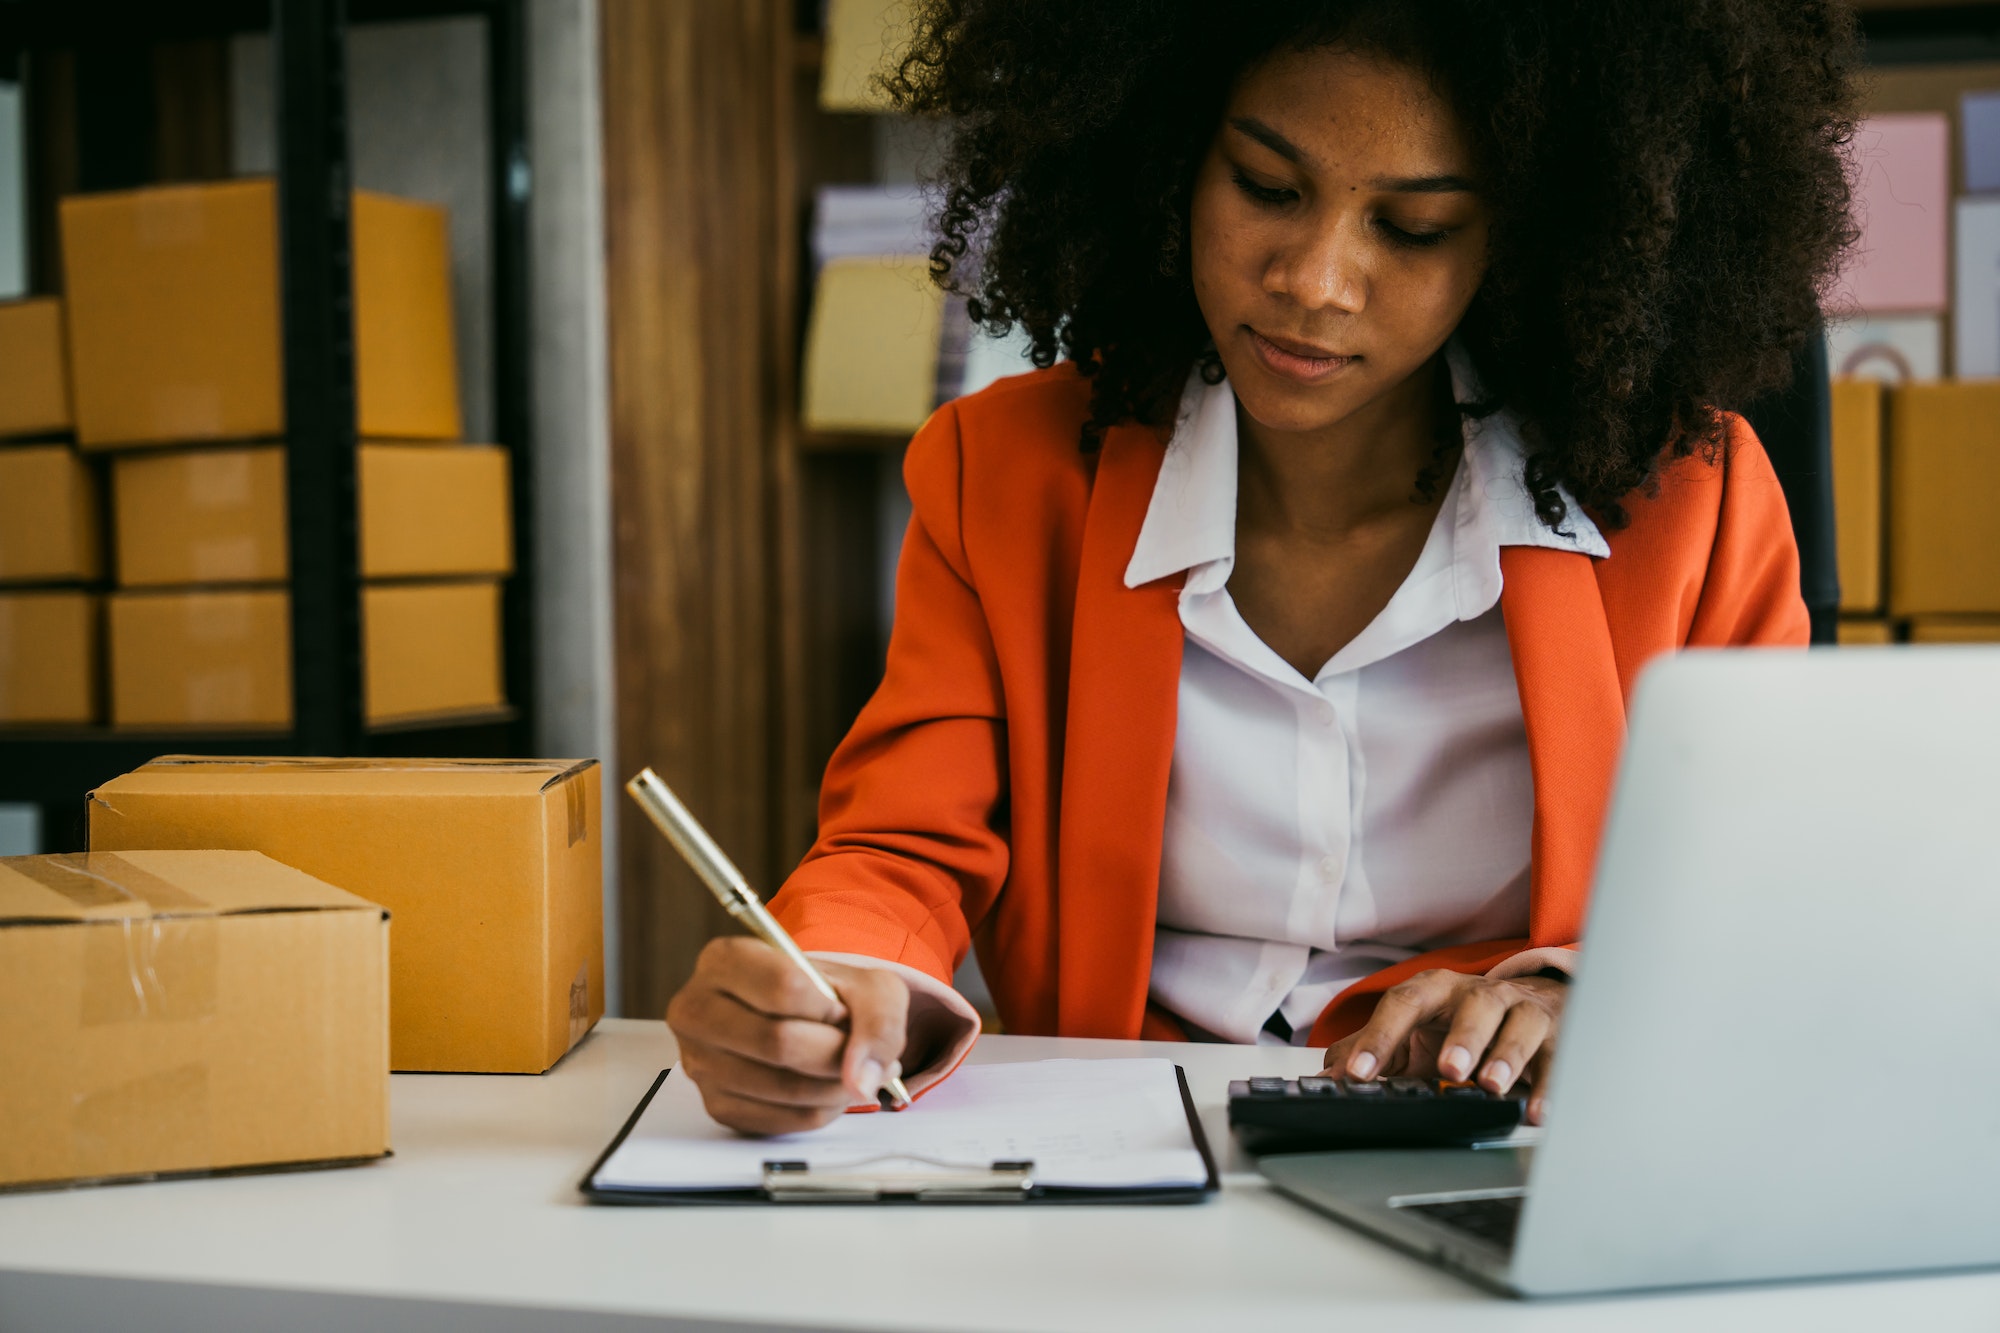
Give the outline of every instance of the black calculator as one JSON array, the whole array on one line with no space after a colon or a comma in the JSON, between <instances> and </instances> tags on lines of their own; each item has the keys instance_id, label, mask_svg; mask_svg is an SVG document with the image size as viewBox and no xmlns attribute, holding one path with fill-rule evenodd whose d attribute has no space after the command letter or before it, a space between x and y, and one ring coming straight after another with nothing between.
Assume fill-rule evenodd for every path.
<instances>
[{"instance_id":1,"label":"black calculator","mask_svg":"<svg viewBox=\"0 0 2000 1333\"><path fill-rule=\"evenodd\" d=\"M1328 1076L1309 1076L1292 1079L1270 1077L1233 1081L1229 1084L1229 1123L1244 1147L1252 1153L1298 1152L1367 1147L1414 1147L1462 1145L1507 1135L1523 1122L1526 1098L1520 1094L1494 1095L1476 1085L1399 1077L1367 1082Z\"/></svg>"}]
</instances>

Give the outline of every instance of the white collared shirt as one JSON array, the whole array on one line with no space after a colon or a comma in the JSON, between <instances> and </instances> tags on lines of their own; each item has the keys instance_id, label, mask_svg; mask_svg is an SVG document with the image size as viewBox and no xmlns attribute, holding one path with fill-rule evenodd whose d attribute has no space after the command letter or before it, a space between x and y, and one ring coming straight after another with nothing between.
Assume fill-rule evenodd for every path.
<instances>
[{"instance_id":1,"label":"white collared shirt","mask_svg":"<svg viewBox=\"0 0 2000 1333\"><path fill-rule=\"evenodd\" d=\"M1192 375L1124 582L1133 587L1186 572L1178 610L1186 634L1165 826L1150 998L1207 1034L1232 1042L1279 1041L1265 1026L1276 1011L1301 1044L1324 1007L1353 981L1431 947L1527 934L1532 785L1522 714L1499 602L1502 545L1534 545L1606 557L1602 534L1567 494L1566 536L1541 524L1522 480L1525 451L1516 425L1504 412L1467 423L1462 458L1416 564L1378 616L1308 680L1263 642L1242 618L1227 588L1235 557L1238 451L1234 391ZM1448 355L1460 402L1477 391L1468 364L1455 344Z\"/></svg>"}]
</instances>

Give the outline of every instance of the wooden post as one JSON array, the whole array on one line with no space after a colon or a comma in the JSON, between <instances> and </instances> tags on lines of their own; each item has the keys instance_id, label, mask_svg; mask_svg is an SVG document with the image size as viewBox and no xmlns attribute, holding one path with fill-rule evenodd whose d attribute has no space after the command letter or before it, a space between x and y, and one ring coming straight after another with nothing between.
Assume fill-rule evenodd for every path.
<instances>
[{"instance_id":1,"label":"wooden post","mask_svg":"<svg viewBox=\"0 0 2000 1333\"><path fill-rule=\"evenodd\" d=\"M790 330L783 289L795 280L774 261L795 233L780 218L790 205L789 160L780 115L789 111L792 4L787 0L603 0L601 11L611 439L615 537L618 752L613 779L650 764L662 774L761 890L775 888L774 811L776 583L772 550L782 413L791 395L777 374ZM621 821L621 904L624 1013L659 1015L707 939L726 928L726 919L645 819ZM624 799L617 783L607 782L607 799Z\"/></svg>"}]
</instances>

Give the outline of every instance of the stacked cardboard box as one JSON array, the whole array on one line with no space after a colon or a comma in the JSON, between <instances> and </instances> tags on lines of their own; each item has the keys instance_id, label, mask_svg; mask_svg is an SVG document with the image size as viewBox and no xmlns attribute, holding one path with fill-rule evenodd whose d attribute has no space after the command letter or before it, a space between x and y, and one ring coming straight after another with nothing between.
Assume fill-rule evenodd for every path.
<instances>
[{"instance_id":1,"label":"stacked cardboard box","mask_svg":"<svg viewBox=\"0 0 2000 1333\"><path fill-rule=\"evenodd\" d=\"M121 721L287 726L291 705L289 599L281 585L289 577L284 450L277 445L121 455L112 472L118 583L111 610L116 715ZM364 443L358 457L358 491L368 714L376 722L501 705L499 579L513 569L508 456L489 446ZM146 665L164 655L187 668L166 678Z\"/></svg>"},{"instance_id":2,"label":"stacked cardboard box","mask_svg":"<svg viewBox=\"0 0 2000 1333\"><path fill-rule=\"evenodd\" d=\"M1853 380L1834 385L1834 472L1843 592L1843 643L2000 641L2000 378L1886 386Z\"/></svg>"},{"instance_id":3,"label":"stacked cardboard box","mask_svg":"<svg viewBox=\"0 0 2000 1333\"><path fill-rule=\"evenodd\" d=\"M286 728L291 722L292 687L283 376L275 186L265 179L86 196L63 201L61 217L79 445L118 453L111 468L117 583L108 611L111 721L121 726ZM507 454L495 448L462 444L445 214L434 206L362 192L354 195L353 228L357 419L365 443L357 460L367 715L374 723L501 707L499 581L513 570Z\"/></svg>"},{"instance_id":4,"label":"stacked cardboard box","mask_svg":"<svg viewBox=\"0 0 2000 1333\"><path fill-rule=\"evenodd\" d=\"M0 303L0 724L87 724L98 717L101 597L90 587L103 573L102 526L94 471L67 439L72 423L61 304L52 298Z\"/></svg>"}]
</instances>

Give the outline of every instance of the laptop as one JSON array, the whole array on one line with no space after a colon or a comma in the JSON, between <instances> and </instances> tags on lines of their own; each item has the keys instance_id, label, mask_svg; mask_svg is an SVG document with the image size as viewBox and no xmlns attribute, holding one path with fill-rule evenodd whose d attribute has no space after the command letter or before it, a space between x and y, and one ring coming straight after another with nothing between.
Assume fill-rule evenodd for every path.
<instances>
[{"instance_id":1,"label":"laptop","mask_svg":"<svg viewBox=\"0 0 2000 1333\"><path fill-rule=\"evenodd\" d=\"M1547 1126L1537 1146L1320 1153L1263 1158L1258 1167L1284 1195L1499 1291L1532 1296L2000 1265L2000 793L2000 647L1682 653L1649 668L1640 685L1599 863L1588 930L1551 1079Z\"/></svg>"}]
</instances>

